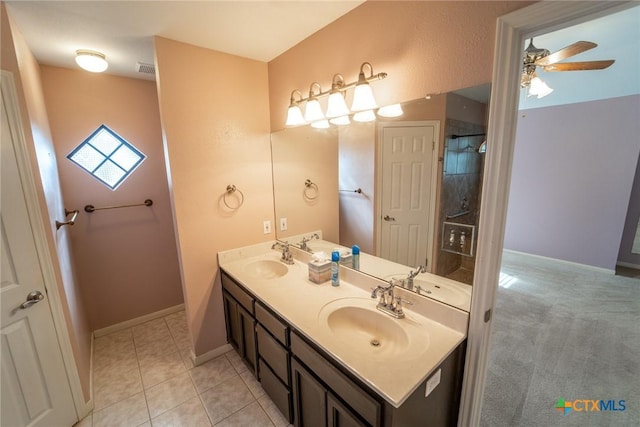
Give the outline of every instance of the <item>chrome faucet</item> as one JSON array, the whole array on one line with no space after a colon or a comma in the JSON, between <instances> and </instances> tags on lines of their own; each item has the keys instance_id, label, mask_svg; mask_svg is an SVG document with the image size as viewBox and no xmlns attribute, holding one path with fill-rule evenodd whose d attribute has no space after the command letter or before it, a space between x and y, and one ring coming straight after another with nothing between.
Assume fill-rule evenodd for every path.
<instances>
[{"instance_id":1,"label":"chrome faucet","mask_svg":"<svg viewBox=\"0 0 640 427\"><path fill-rule=\"evenodd\" d=\"M289 265L293 265L294 263L292 255L289 248L289 244L287 243L276 242L272 245L272 249L278 249L282 250L282 255L280 260L284 263Z\"/></svg>"},{"instance_id":2,"label":"chrome faucet","mask_svg":"<svg viewBox=\"0 0 640 427\"><path fill-rule=\"evenodd\" d=\"M379 310L396 318L401 319L405 317L402 307L403 302L410 304L412 304L411 302L404 300L400 297L394 295L394 288L396 285L392 279L386 287L380 285L373 289L372 290L371 298L376 298L379 293L380 295L380 299L376 307Z\"/></svg>"},{"instance_id":3,"label":"chrome faucet","mask_svg":"<svg viewBox=\"0 0 640 427\"><path fill-rule=\"evenodd\" d=\"M414 284L414 279L418 274L427 272L426 266L419 265L415 271L410 271L406 280L406 285L407 289L412 290L413 290Z\"/></svg>"},{"instance_id":4,"label":"chrome faucet","mask_svg":"<svg viewBox=\"0 0 640 427\"><path fill-rule=\"evenodd\" d=\"M308 237L303 237L301 242L299 244L300 249L308 252L312 252L312 250L307 246L307 242L308 242L314 239L319 239L319 235L315 232L314 234Z\"/></svg>"}]
</instances>

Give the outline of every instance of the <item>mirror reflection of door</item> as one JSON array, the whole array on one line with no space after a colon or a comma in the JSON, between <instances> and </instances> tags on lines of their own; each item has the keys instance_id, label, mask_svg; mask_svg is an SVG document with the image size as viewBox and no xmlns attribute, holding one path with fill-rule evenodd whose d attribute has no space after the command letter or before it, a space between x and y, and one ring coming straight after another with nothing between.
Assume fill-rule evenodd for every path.
<instances>
[{"instance_id":1,"label":"mirror reflection of door","mask_svg":"<svg viewBox=\"0 0 640 427\"><path fill-rule=\"evenodd\" d=\"M392 125L382 126L381 135L380 166L381 164L380 228L378 254L383 258L408 266L427 265L431 255L433 236L433 227L435 187L437 180L433 172L437 169L435 148L439 127L439 122L405 123L398 122Z\"/></svg>"}]
</instances>

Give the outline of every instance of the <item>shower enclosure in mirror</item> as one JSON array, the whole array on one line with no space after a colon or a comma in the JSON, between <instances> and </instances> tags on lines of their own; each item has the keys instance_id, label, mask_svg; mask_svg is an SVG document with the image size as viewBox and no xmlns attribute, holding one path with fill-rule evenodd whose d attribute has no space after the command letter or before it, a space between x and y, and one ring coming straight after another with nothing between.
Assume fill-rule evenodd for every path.
<instances>
[{"instance_id":1,"label":"shower enclosure in mirror","mask_svg":"<svg viewBox=\"0 0 640 427\"><path fill-rule=\"evenodd\" d=\"M272 134L272 155L277 238L293 244L300 243L289 238L321 229L323 241L314 242L317 249L329 251L334 243L349 248L356 243L362 250L360 271L386 280L403 277L425 263L427 272L446 278L439 282L449 285L447 302L469 311L470 298L451 298L458 291L469 293L472 285L484 157L482 145L485 140L490 84L444 94L438 94L402 103L404 116L367 123L353 122L349 125L319 130L308 126L286 129ZM413 211L416 215L403 228L398 224L402 216ZM392 156L402 149L409 151L401 161ZM388 275L389 269L377 264L390 263L396 274ZM422 294L438 299L438 292L444 294L446 290L442 289L437 292ZM280 228L282 218L286 218L286 229ZM368 254L386 259L373 258L367 262Z\"/></svg>"}]
</instances>

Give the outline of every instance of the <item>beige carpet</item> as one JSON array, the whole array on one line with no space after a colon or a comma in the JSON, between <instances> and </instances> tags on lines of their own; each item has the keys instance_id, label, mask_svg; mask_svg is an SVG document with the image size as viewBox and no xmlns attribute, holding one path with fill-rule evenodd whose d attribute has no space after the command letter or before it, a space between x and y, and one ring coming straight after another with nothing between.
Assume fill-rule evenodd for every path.
<instances>
[{"instance_id":1,"label":"beige carpet","mask_svg":"<svg viewBox=\"0 0 640 427\"><path fill-rule=\"evenodd\" d=\"M487 379L480 425L489 427L510 426L640 426L640 280L558 262L505 252L503 259L501 279L493 321ZM554 408L560 399L571 402L578 400L614 400L617 409L621 409L620 400L625 400L625 410L594 411L591 403L586 404L589 410L577 411L586 405L577 401L577 408L564 413Z\"/></svg>"}]
</instances>

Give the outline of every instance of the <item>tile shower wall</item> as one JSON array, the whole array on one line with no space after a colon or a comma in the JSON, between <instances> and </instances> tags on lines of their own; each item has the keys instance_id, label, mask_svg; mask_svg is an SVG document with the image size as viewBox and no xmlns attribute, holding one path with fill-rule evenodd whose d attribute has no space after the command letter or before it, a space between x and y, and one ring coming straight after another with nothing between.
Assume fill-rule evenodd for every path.
<instances>
[{"instance_id":1,"label":"tile shower wall","mask_svg":"<svg viewBox=\"0 0 640 427\"><path fill-rule=\"evenodd\" d=\"M479 209L482 180L483 156L478 153L477 149L484 140L485 136L450 138L451 134L461 135L481 133L485 132L484 126L447 118L445 125L445 154L440 206L440 215L441 221L437 230L438 241L442 242L442 222L447 221L465 224L477 224ZM437 274L447 276L459 281L471 284L473 277L473 269L475 262L475 256L469 257L451 253L440 250L437 265ZM471 213L451 219L446 219L446 217L467 210Z\"/></svg>"}]
</instances>

